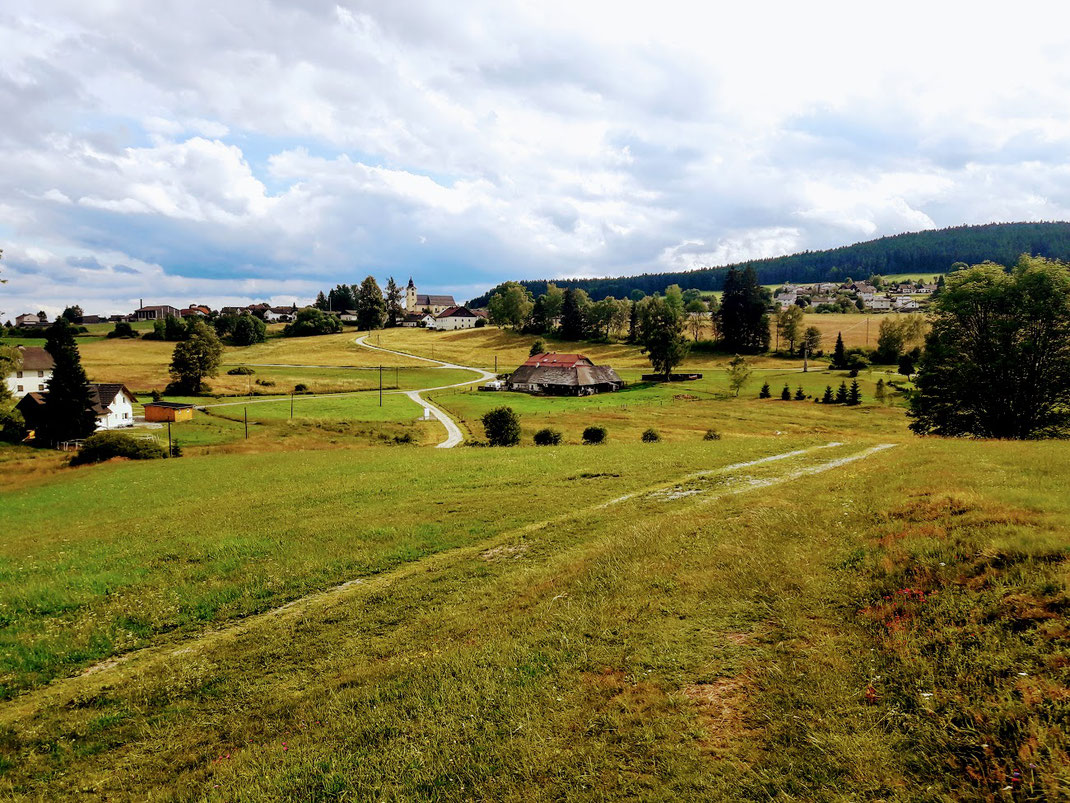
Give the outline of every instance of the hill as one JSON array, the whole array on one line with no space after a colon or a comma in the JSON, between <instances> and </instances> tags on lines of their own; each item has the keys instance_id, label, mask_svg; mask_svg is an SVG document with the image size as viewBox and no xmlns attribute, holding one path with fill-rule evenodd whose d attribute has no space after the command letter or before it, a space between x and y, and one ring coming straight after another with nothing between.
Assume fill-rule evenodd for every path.
<instances>
[{"instance_id":1,"label":"hill","mask_svg":"<svg viewBox=\"0 0 1070 803\"><path fill-rule=\"evenodd\" d=\"M959 261L973 264L988 260L1006 264L1013 263L1023 253L1062 259L1070 259L1070 222L1038 222L1034 223L1004 223L954 227L895 235L827 250L806 252L715 267L675 272L642 274L638 276L555 280L525 280L520 282L536 295L545 291L547 281L554 281L558 286L582 288L596 301L608 296L625 297L637 289L650 295L672 284L702 290L721 290L728 269L754 267L761 283L810 282L864 277L874 273L916 273L935 274L947 272L952 264ZM485 306L490 293L469 301L470 306Z\"/></svg>"}]
</instances>

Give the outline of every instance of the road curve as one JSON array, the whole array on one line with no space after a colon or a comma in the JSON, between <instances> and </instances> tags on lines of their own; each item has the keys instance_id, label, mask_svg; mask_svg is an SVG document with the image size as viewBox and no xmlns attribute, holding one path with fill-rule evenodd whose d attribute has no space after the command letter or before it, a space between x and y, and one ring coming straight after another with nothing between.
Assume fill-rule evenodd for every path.
<instances>
[{"instance_id":1,"label":"road curve","mask_svg":"<svg viewBox=\"0 0 1070 803\"><path fill-rule=\"evenodd\" d=\"M494 379L496 375L482 369L451 363L372 345L366 342L367 334L354 339L357 345L373 350L433 363L436 367L468 370L481 374L478 379L448 385L408 391L404 391L405 395L426 409L430 415L443 424L447 432L447 438L436 446L436 448L452 448L463 442L464 437L456 421L441 408L422 397L421 393L463 386L482 381Z\"/></svg>"}]
</instances>

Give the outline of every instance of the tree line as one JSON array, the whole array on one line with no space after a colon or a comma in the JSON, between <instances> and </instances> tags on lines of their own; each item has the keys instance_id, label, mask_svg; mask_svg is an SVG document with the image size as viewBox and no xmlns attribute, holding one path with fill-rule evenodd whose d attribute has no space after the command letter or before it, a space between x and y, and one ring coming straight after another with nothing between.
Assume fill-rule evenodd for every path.
<instances>
[{"instance_id":1,"label":"tree line","mask_svg":"<svg viewBox=\"0 0 1070 803\"><path fill-rule=\"evenodd\" d=\"M761 284L800 283L843 280L849 276L896 273L938 274L950 271L955 263L978 263L989 260L1012 265L1022 253L1057 259L1070 259L1070 222L1031 222L963 226L895 235L833 249L803 252L787 256L753 260L721 267L700 268L688 271L652 273L635 276L553 280L557 287L582 289L593 299L629 297L636 290L649 294L661 292L672 283L702 291L724 290L730 270L754 269ZM519 282L535 295L545 292L549 280L528 280ZM484 306L489 299L489 294L469 301L471 306Z\"/></svg>"}]
</instances>

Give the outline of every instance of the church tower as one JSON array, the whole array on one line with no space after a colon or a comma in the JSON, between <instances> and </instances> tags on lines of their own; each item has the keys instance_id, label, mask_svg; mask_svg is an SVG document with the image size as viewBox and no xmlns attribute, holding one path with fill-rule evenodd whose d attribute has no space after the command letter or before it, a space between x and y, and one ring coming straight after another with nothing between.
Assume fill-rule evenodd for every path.
<instances>
[{"instance_id":1,"label":"church tower","mask_svg":"<svg viewBox=\"0 0 1070 803\"><path fill-rule=\"evenodd\" d=\"M411 313L416 311L417 295L415 286L411 275L406 289L405 302L405 307L408 312Z\"/></svg>"}]
</instances>

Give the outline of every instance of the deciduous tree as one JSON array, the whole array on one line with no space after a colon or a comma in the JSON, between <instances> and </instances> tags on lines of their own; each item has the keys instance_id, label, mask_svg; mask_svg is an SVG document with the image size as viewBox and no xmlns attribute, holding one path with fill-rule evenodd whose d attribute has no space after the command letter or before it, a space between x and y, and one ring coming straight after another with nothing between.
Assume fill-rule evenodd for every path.
<instances>
[{"instance_id":1,"label":"deciduous tree","mask_svg":"<svg viewBox=\"0 0 1070 803\"><path fill-rule=\"evenodd\" d=\"M206 379L217 375L223 352L223 346L215 332L202 321L195 321L191 327L189 337L175 346L170 367L170 374L173 380L171 390L181 393L199 394L207 390Z\"/></svg>"},{"instance_id":2,"label":"deciduous tree","mask_svg":"<svg viewBox=\"0 0 1070 803\"><path fill-rule=\"evenodd\" d=\"M359 329L367 330L381 329L387 317L387 306L382 291L373 276L367 276L362 282L356 294L354 307L357 315L357 325Z\"/></svg>"}]
</instances>

